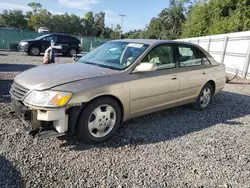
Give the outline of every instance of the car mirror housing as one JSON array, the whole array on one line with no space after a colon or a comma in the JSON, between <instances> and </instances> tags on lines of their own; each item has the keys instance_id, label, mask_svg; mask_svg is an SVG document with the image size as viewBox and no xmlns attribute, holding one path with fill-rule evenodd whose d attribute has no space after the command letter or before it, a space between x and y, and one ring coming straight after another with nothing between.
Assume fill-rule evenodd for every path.
<instances>
[{"instance_id":1,"label":"car mirror housing","mask_svg":"<svg viewBox=\"0 0 250 188\"><path fill-rule=\"evenodd\" d=\"M143 63L141 63L134 69L133 73L138 72L149 72L157 70L157 68L156 64L147 62Z\"/></svg>"}]
</instances>

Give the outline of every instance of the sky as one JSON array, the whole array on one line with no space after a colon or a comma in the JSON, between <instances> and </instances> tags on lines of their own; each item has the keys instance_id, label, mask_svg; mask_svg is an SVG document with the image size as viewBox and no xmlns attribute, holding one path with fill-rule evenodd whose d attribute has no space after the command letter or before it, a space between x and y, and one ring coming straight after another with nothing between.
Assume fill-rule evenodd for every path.
<instances>
[{"instance_id":1,"label":"sky","mask_svg":"<svg viewBox=\"0 0 250 188\"><path fill-rule=\"evenodd\" d=\"M124 18L123 27L123 31L127 32L127 31L135 29L141 29L145 28L145 25L149 23L152 17L156 17L160 12L160 11L168 6L170 0L35 0L34 2L38 2L42 4L44 9L45 8L54 14L62 14L66 12L70 14L73 13L82 17L89 11L96 13L103 11L105 12L105 25L110 28L112 24L116 25L121 23L121 17L119 17L119 14L123 14L127 16ZM31 9L26 5L30 2L33 2L32 0L0 0L0 12L5 9L20 9L25 12Z\"/></svg>"}]
</instances>

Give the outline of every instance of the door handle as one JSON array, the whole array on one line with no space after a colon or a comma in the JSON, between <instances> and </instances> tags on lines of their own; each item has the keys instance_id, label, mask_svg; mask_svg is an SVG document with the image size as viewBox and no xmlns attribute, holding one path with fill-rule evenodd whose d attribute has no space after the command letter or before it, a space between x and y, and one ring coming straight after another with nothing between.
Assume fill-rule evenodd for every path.
<instances>
[{"instance_id":1,"label":"door handle","mask_svg":"<svg viewBox=\"0 0 250 188\"><path fill-rule=\"evenodd\" d=\"M171 78L173 79L171 80L176 80L177 79L177 75L173 75Z\"/></svg>"},{"instance_id":2,"label":"door handle","mask_svg":"<svg viewBox=\"0 0 250 188\"><path fill-rule=\"evenodd\" d=\"M207 74L205 73L207 72L202 72L203 75Z\"/></svg>"}]
</instances>

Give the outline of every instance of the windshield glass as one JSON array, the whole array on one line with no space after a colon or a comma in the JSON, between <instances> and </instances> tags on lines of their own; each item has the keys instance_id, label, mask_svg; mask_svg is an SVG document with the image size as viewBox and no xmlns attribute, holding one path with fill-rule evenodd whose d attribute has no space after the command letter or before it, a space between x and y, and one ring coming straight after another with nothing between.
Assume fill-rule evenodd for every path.
<instances>
[{"instance_id":1,"label":"windshield glass","mask_svg":"<svg viewBox=\"0 0 250 188\"><path fill-rule=\"evenodd\" d=\"M114 41L112 42L108 42L98 47L84 56L78 60L78 62L91 64L102 67L119 70L122 70L126 68L134 62L149 46L150 45L138 43L123 42L119 41Z\"/></svg>"},{"instance_id":2,"label":"windshield glass","mask_svg":"<svg viewBox=\"0 0 250 188\"><path fill-rule=\"evenodd\" d=\"M36 38L38 40L39 40L45 37L49 36L48 33L47 35L43 35Z\"/></svg>"}]
</instances>

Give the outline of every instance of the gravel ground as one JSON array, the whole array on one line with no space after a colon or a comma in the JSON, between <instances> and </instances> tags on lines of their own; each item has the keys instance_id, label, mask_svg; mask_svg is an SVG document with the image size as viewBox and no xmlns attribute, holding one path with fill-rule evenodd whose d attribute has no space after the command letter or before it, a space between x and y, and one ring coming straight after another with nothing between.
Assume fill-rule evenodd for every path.
<instances>
[{"instance_id":1,"label":"gravel ground","mask_svg":"<svg viewBox=\"0 0 250 188\"><path fill-rule=\"evenodd\" d=\"M75 137L68 137L45 139L33 139L22 132L22 124L20 120L7 114L10 109L8 90L14 76L19 72L41 63L42 57L28 57L18 53L0 52L0 145L0 187L102 187L201 187L219 187L223 188L230 187L236 187L243 188L250 187L250 105L250 86L248 81L237 80L231 84L227 84L223 92L215 96L213 103L207 111L198 112L187 106L175 108L148 115L125 122L111 141L97 146L86 146ZM70 58L59 58L60 62L70 61Z\"/></svg>"}]
</instances>

